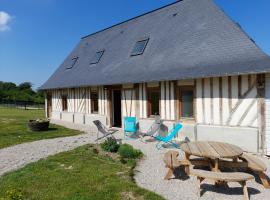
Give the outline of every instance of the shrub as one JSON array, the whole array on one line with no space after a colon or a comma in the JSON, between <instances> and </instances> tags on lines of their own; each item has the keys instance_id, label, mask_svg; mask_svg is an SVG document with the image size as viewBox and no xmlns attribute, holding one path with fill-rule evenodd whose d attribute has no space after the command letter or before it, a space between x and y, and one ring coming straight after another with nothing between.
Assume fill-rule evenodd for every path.
<instances>
[{"instance_id":1,"label":"shrub","mask_svg":"<svg viewBox=\"0 0 270 200\"><path fill-rule=\"evenodd\" d=\"M6 200L22 200L24 199L23 194L21 190L11 189L9 190L7 190L6 193Z\"/></svg>"},{"instance_id":2,"label":"shrub","mask_svg":"<svg viewBox=\"0 0 270 200\"><path fill-rule=\"evenodd\" d=\"M107 138L107 140L102 143L101 142L101 147L104 151L111 152L117 152L119 148L119 144L117 144L117 140L116 142L113 138Z\"/></svg>"},{"instance_id":3,"label":"shrub","mask_svg":"<svg viewBox=\"0 0 270 200\"><path fill-rule=\"evenodd\" d=\"M121 158L126 159L134 159L142 157L142 155L143 155L141 151L139 150L134 149L131 145L126 144L122 144L119 149L118 151L121 157Z\"/></svg>"}]
</instances>

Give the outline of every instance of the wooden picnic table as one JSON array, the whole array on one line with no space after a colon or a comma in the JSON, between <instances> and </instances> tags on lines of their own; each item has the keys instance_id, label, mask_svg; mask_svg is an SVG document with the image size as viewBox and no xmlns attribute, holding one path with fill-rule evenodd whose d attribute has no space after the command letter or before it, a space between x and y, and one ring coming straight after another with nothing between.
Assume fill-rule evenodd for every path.
<instances>
[{"instance_id":1,"label":"wooden picnic table","mask_svg":"<svg viewBox=\"0 0 270 200\"><path fill-rule=\"evenodd\" d=\"M191 155L209 159L211 165L212 171L216 171L216 172L220 171L219 162L220 159L224 158L229 159L231 159L236 162L238 157L243 154L243 150L239 147L238 146L226 143L219 142L205 141L198 141L196 142L183 143L180 147L185 153L185 159L189 161ZM189 174L189 166L186 166L186 173Z\"/></svg>"},{"instance_id":2,"label":"wooden picnic table","mask_svg":"<svg viewBox=\"0 0 270 200\"><path fill-rule=\"evenodd\" d=\"M185 158L183 163L190 163L185 165L185 171L188 176L190 173L190 165L206 166L210 166L211 170L215 172L220 172L220 166L227 167L231 168L235 170L238 168L247 168L259 173L259 176L265 188L270 189L270 185L265 175L266 167L264 163L259 159L246 153L239 147L235 145L226 143L209 141L199 141L193 142L183 143L180 147L185 153ZM201 159L190 159L191 155L203 158ZM228 161L228 159L232 159L232 161ZM240 162L237 161L240 160Z\"/></svg>"}]
</instances>

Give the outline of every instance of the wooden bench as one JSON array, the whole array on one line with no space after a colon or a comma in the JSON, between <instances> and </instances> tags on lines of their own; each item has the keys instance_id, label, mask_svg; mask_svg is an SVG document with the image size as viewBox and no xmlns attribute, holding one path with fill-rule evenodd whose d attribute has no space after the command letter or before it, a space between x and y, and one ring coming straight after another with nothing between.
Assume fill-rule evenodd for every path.
<instances>
[{"instance_id":1,"label":"wooden bench","mask_svg":"<svg viewBox=\"0 0 270 200\"><path fill-rule=\"evenodd\" d=\"M168 168L168 171L165 177L164 178L165 180L169 180L172 176L175 169L181 166L189 166L193 165L202 167L205 166L209 166L210 164L208 159L200 158L195 158L187 160L188 159L180 160L178 159L179 153L179 152L171 150L167 152L166 152L163 159L165 164L165 167ZM185 172L188 176L189 174L189 167L187 168L185 168Z\"/></svg>"},{"instance_id":2,"label":"wooden bench","mask_svg":"<svg viewBox=\"0 0 270 200\"><path fill-rule=\"evenodd\" d=\"M252 170L256 172L258 172L260 179L261 180L264 187L268 189L270 189L270 185L266 177L264 172L268 169L267 168L263 161L259 158L255 156L245 153L243 153L240 157L243 161L247 162L247 167Z\"/></svg>"},{"instance_id":3,"label":"wooden bench","mask_svg":"<svg viewBox=\"0 0 270 200\"><path fill-rule=\"evenodd\" d=\"M165 167L168 168L168 171L165 177L164 178L165 180L169 180L170 178L173 174L174 169L180 166L181 166L181 162L176 158L179 156L179 152L170 150L171 151L166 152L164 156L164 160L163 158L165 165Z\"/></svg>"},{"instance_id":4,"label":"wooden bench","mask_svg":"<svg viewBox=\"0 0 270 200\"><path fill-rule=\"evenodd\" d=\"M197 169L191 169L190 172L190 174L195 176L197 177L198 193L199 198L201 195L201 184L204 179L208 179L216 181L229 182L238 182L243 188L244 199L247 200L249 200L249 196L248 191L246 184L246 181L254 179L255 178L251 175L246 173L238 172L216 172L203 170Z\"/></svg>"}]
</instances>

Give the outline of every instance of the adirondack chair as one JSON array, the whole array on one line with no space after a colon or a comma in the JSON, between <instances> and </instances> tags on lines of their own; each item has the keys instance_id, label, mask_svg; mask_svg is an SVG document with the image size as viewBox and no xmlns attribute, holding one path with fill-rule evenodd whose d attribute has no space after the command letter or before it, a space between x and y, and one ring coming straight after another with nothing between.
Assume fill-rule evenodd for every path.
<instances>
[{"instance_id":1,"label":"adirondack chair","mask_svg":"<svg viewBox=\"0 0 270 200\"><path fill-rule=\"evenodd\" d=\"M160 136L154 136L155 139L159 141L159 142L156 146L156 147L159 151L163 146L165 144L170 144L176 148L177 148L180 146L172 141L174 138L182 128L183 127L182 124L178 123L177 123L173 129L169 132L167 136L164 137Z\"/></svg>"},{"instance_id":2,"label":"adirondack chair","mask_svg":"<svg viewBox=\"0 0 270 200\"><path fill-rule=\"evenodd\" d=\"M132 138L132 136L136 136L137 130L136 117L125 117L124 120L124 134L125 138L133 139Z\"/></svg>"},{"instance_id":3,"label":"adirondack chair","mask_svg":"<svg viewBox=\"0 0 270 200\"><path fill-rule=\"evenodd\" d=\"M113 133L117 132L119 130L113 129L108 129L98 120L96 120L94 121L93 122L97 128L98 130L97 135L97 139L94 141L97 141L106 137L110 137L116 141L118 140L113 136ZM99 137L99 133L103 134L101 135L103 136Z\"/></svg>"}]
</instances>

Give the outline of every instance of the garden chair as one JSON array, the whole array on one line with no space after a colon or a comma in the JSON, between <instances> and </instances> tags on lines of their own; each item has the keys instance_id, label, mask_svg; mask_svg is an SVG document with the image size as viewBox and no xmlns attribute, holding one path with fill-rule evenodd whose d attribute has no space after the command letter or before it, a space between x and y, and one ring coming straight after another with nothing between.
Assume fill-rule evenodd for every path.
<instances>
[{"instance_id":1,"label":"garden chair","mask_svg":"<svg viewBox=\"0 0 270 200\"><path fill-rule=\"evenodd\" d=\"M137 130L137 128L136 117L125 117L124 120L124 134L125 138L128 138L133 139L132 137L136 136Z\"/></svg>"},{"instance_id":2,"label":"garden chair","mask_svg":"<svg viewBox=\"0 0 270 200\"><path fill-rule=\"evenodd\" d=\"M155 116L155 120L153 124L151 126L147 131L146 133L142 133L142 137L149 136L153 136L158 135L161 128L162 120L161 122L160 116Z\"/></svg>"},{"instance_id":3,"label":"garden chair","mask_svg":"<svg viewBox=\"0 0 270 200\"><path fill-rule=\"evenodd\" d=\"M105 126L98 120L97 120L93 121L93 122L97 128L98 130L97 135L97 139L94 141L97 141L104 138L109 137L110 137L116 141L118 140L113 136L114 133L118 131L119 130L113 129L107 129L106 126ZM99 133L103 134L101 135L103 136L99 137Z\"/></svg>"},{"instance_id":4,"label":"garden chair","mask_svg":"<svg viewBox=\"0 0 270 200\"><path fill-rule=\"evenodd\" d=\"M164 144L170 144L176 148L177 148L180 146L172 141L174 138L182 128L183 127L182 124L178 123L177 123L173 129L169 132L167 136L163 137L164 136L154 136L155 139L159 141L159 142L156 146L156 147L158 150L162 148Z\"/></svg>"}]
</instances>

